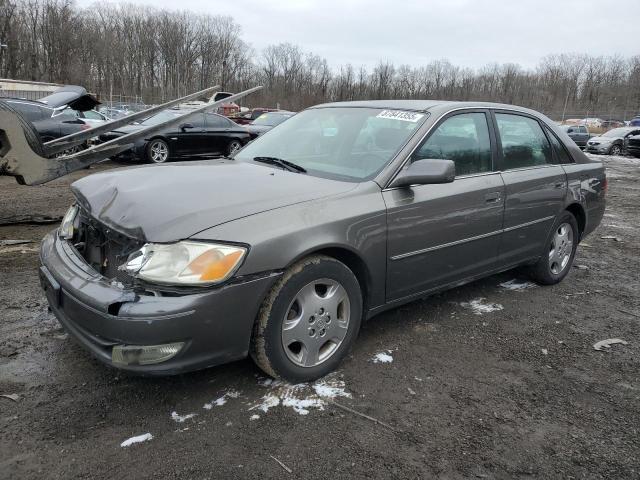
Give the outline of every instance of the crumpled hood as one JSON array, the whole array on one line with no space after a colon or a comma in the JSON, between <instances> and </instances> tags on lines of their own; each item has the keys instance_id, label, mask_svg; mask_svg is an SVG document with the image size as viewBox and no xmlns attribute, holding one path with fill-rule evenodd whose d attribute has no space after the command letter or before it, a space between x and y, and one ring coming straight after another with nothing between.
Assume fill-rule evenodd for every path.
<instances>
[{"instance_id":1,"label":"crumpled hood","mask_svg":"<svg viewBox=\"0 0 640 480\"><path fill-rule=\"evenodd\" d=\"M355 188L356 184L325 179L255 164L224 159L207 161L176 163L119 169L92 175L75 182L70 186L78 201L93 217L114 230L143 241L170 242L187 238L205 229L243 217L301 202L343 193Z\"/></svg>"}]
</instances>

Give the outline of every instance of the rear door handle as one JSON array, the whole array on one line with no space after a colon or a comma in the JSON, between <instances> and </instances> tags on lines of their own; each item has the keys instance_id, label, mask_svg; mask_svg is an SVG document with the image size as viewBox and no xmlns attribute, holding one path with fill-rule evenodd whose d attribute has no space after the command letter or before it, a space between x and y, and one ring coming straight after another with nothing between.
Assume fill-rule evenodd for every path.
<instances>
[{"instance_id":1,"label":"rear door handle","mask_svg":"<svg viewBox=\"0 0 640 480\"><path fill-rule=\"evenodd\" d=\"M501 192L490 192L492 193L487 193L485 196L485 201L488 203L492 203L499 202L501 199Z\"/></svg>"}]
</instances>

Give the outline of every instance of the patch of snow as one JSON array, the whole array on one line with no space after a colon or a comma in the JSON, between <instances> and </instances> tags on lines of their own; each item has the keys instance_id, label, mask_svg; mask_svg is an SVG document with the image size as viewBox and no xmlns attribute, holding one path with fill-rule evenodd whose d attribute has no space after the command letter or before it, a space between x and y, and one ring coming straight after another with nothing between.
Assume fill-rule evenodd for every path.
<instances>
[{"instance_id":1,"label":"patch of snow","mask_svg":"<svg viewBox=\"0 0 640 480\"><path fill-rule=\"evenodd\" d=\"M337 379L325 378L314 383L310 384L299 384L293 385L277 380L260 380L259 385L269 389L268 393L262 397L260 401L249 408L250 411L255 410L259 410L266 413L272 408L280 406L290 408L297 413L301 415L308 415L312 409L323 410L329 400L338 397L351 397L351 394L345 390L345 385L343 381ZM259 418L257 414L250 418L256 417Z\"/></svg>"},{"instance_id":2,"label":"patch of snow","mask_svg":"<svg viewBox=\"0 0 640 480\"><path fill-rule=\"evenodd\" d=\"M260 417L259 415L255 414L253 415L249 418L250 421L254 421L259 419Z\"/></svg>"},{"instance_id":3,"label":"patch of snow","mask_svg":"<svg viewBox=\"0 0 640 480\"><path fill-rule=\"evenodd\" d=\"M548 355L548 351L547 349L543 349L541 350L543 355Z\"/></svg>"},{"instance_id":4,"label":"patch of snow","mask_svg":"<svg viewBox=\"0 0 640 480\"><path fill-rule=\"evenodd\" d=\"M325 398L347 397L350 398L351 394L345 391L344 382L336 381L328 381L322 380L313 384L313 388L318 396Z\"/></svg>"},{"instance_id":5,"label":"patch of snow","mask_svg":"<svg viewBox=\"0 0 640 480\"><path fill-rule=\"evenodd\" d=\"M388 350L385 352L380 352L374 355L372 359L373 363L391 363L393 362L393 358L391 354L393 350Z\"/></svg>"},{"instance_id":6,"label":"patch of snow","mask_svg":"<svg viewBox=\"0 0 640 480\"><path fill-rule=\"evenodd\" d=\"M240 397L240 392L234 390L230 390L222 395L222 396L215 400L210 403L206 403L202 408L209 410L216 406L221 406L227 403L228 399L233 398L234 399Z\"/></svg>"},{"instance_id":7,"label":"patch of snow","mask_svg":"<svg viewBox=\"0 0 640 480\"><path fill-rule=\"evenodd\" d=\"M172 421L173 420L178 423L182 423L191 418L195 417L196 415L195 413L191 413L186 415L180 415L175 411L174 410L171 414Z\"/></svg>"},{"instance_id":8,"label":"patch of snow","mask_svg":"<svg viewBox=\"0 0 640 480\"><path fill-rule=\"evenodd\" d=\"M537 286L535 283L527 281L520 281L516 279L512 279L512 280L499 284L500 287L509 290L521 291L527 289L532 288Z\"/></svg>"},{"instance_id":9,"label":"patch of snow","mask_svg":"<svg viewBox=\"0 0 640 480\"><path fill-rule=\"evenodd\" d=\"M500 304L494 303L486 303L486 298L480 297L469 302L461 302L460 305L464 308L472 311L475 315L480 315L491 312L503 310L504 307Z\"/></svg>"},{"instance_id":10,"label":"patch of snow","mask_svg":"<svg viewBox=\"0 0 640 480\"><path fill-rule=\"evenodd\" d=\"M145 433L145 434L137 436L132 437L126 440L121 443L121 447L128 447L133 444L151 440L152 438L153 440L153 435L150 433Z\"/></svg>"}]
</instances>

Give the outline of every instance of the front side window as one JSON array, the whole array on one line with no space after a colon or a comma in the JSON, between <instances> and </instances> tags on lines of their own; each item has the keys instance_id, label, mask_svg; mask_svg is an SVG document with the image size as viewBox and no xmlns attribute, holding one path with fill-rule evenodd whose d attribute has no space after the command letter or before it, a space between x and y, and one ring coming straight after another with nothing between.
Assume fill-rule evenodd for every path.
<instances>
[{"instance_id":1,"label":"front side window","mask_svg":"<svg viewBox=\"0 0 640 480\"><path fill-rule=\"evenodd\" d=\"M453 116L443 121L413 155L411 161L426 159L445 159L454 161L457 176L488 172L492 170L492 159L490 137L485 113L465 113Z\"/></svg>"},{"instance_id":2,"label":"front side window","mask_svg":"<svg viewBox=\"0 0 640 480\"><path fill-rule=\"evenodd\" d=\"M221 116L216 114L207 113L206 115L205 113L207 128L229 128L233 126L232 122Z\"/></svg>"},{"instance_id":3,"label":"front side window","mask_svg":"<svg viewBox=\"0 0 640 480\"><path fill-rule=\"evenodd\" d=\"M548 140L538 122L531 118L514 114L495 113L503 154L504 170L539 166L553 163L553 157L551 147Z\"/></svg>"},{"instance_id":4,"label":"front side window","mask_svg":"<svg viewBox=\"0 0 640 480\"><path fill-rule=\"evenodd\" d=\"M373 178L387 165L427 119L429 113L398 110L387 110L376 108L336 107L308 109L290 118L265 134L260 136L237 154L234 158L240 161L251 161L257 157L273 157L292 162L306 169L309 175L313 175L347 181L358 182Z\"/></svg>"}]
</instances>

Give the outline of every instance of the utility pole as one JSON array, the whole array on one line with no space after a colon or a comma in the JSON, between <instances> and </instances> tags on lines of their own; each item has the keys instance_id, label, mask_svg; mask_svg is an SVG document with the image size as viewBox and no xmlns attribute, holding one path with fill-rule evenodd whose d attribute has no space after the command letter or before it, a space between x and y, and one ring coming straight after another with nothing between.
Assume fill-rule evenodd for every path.
<instances>
[{"instance_id":1,"label":"utility pole","mask_svg":"<svg viewBox=\"0 0 640 480\"><path fill-rule=\"evenodd\" d=\"M3 71L5 51L9 48L7 44L0 41L0 77L3 77Z\"/></svg>"}]
</instances>

